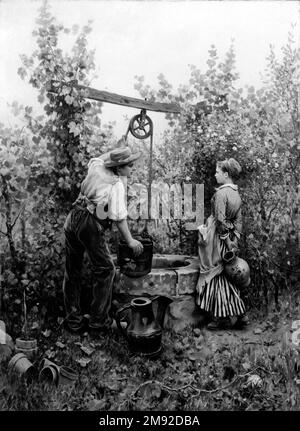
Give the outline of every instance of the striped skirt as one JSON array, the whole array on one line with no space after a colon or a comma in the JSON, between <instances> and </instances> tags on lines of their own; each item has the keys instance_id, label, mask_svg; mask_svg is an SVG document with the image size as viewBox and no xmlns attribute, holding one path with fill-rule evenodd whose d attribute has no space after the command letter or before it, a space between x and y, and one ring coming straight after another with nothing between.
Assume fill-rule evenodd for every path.
<instances>
[{"instance_id":1,"label":"striped skirt","mask_svg":"<svg viewBox=\"0 0 300 431\"><path fill-rule=\"evenodd\" d=\"M221 274L217 275L208 283L207 283L198 290L197 305L202 309L212 314L213 317L219 317L238 316L245 313L245 306L240 296L237 288L227 278L223 271ZM221 247L221 256L223 257L227 249L226 245L222 242Z\"/></svg>"}]
</instances>

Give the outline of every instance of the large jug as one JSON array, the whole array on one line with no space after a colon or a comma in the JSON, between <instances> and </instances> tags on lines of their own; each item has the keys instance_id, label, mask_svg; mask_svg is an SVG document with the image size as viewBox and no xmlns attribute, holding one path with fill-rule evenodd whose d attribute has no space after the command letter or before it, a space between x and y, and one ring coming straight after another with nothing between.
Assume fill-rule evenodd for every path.
<instances>
[{"instance_id":1,"label":"large jug","mask_svg":"<svg viewBox=\"0 0 300 431\"><path fill-rule=\"evenodd\" d=\"M139 353L145 356L153 358L159 355L162 349L161 341L162 337L162 332L166 308L172 302L171 298L163 296L156 296L151 298L143 297L134 298L129 304L118 310L115 317L118 327L127 340L129 345L129 349L134 353ZM122 315L126 310L130 310L131 314L129 321L125 329L121 324ZM154 314L152 304L154 301L158 301L156 313L156 317Z\"/></svg>"},{"instance_id":2,"label":"large jug","mask_svg":"<svg viewBox=\"0 0 300 431\"><path fill-rule=\"evenodd\" d=\"M238 257L234 251L231 250L226 252L223 258L224 264L224 271L229 280L236 285L241 288L248 287L251 281L250 276L250 269L248 263L243 259Z\"/></svg>"}]
</instances>

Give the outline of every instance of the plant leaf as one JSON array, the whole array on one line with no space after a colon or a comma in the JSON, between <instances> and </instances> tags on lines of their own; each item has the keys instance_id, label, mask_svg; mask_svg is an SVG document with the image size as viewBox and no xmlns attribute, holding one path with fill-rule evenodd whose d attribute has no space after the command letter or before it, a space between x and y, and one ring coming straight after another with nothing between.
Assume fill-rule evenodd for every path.
<instances>
[{"instance_id":1,"label":"plant leaf","mask_svg":"<svg viewBox=\"0 0 300 431\"><path fill-rule=\"evenodd\" d=\"M84 368L88 366L87 365L91 362L91 359L87 358L81 358L75 361L80 365L80 366Z\"/></svg>"}]
</instances>

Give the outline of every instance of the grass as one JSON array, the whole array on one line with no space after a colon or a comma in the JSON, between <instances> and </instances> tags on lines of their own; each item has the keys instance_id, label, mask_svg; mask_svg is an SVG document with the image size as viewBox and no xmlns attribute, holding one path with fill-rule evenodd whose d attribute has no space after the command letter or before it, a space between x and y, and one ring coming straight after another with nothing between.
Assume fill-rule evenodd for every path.
<instances>
[{"instance_id":1,"label":"grass","mask_svg":"<svg viewBox=\"0 0 300 431\"><path fill-rule=\"evenodd\" d=\"M287 325L299 317L299 307L286 301L279 312L270 311L263 319L254 323L259 327L263 325L268 328L259 337L259 341L251 341L251 337L246 341L244 331L236 331L235 338L226 341L226 334L212 334L202 329L187 328L179 334L172 331L164 331L163 340L164 349L160 357L155 360L146 359L129 353L126 342L116 329L111 336L93 339L88 336L73 336L61 330L47 338L41 335L39 341L39 355L36 359L35 366L46 355L58 364L68 365L76 370L80 376L73 386L51 387L37 381L30 384L20 380L13 383L7 373L7 363L2 363L0 373L0 410L183 410L233 410L237 411L252 410L300 410L300 354L289 344L290 333L281 330L288 319ZM92 360L83 368L77 361L84 357ZM82 345L95 351L89 357L81 349Z\"/></svg>"}]
</instances>

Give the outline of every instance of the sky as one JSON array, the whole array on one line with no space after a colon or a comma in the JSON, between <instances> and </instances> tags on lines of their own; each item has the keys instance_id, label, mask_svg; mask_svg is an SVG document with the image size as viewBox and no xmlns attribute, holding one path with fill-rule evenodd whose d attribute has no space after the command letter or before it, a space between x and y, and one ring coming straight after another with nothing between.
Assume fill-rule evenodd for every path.
<instances>
[{"instance_id":1,"label":"sky","mask_svg":"<svg viewBox=\"0 0 300 431\"><path fill-rule=\"evenodd\" d=\"M93 31L89 36L89 48L96 50L96 61L98 78L92 82L91 87L133 97L140 97L134 86L134 75L144 75L146 84L157 87L157 77L161 72L174 87L187 83L189 76L189 64L195 65L205 71L208 50L213 43L216 47L220 57L224 56L233 39L237 60L237 70L240 75L239 86L254 85L257 89L261 84L261 74L265 68L270 45L274 45L276 54L280 55L280 49L285 43L292 24L296 25L295 36L300 44L300 2L295 1L135 1L92 0L50 0L52 11L59 21L68 26L75 24L85 24L89 19L93 19ZM36 47L32 34L38 9L42 2L38 0L0 0L0 121L8 124L14 121L6 105L16 100L24 105L37 106L35 90L18 76L17 69L21 65L20 54L31 54ZM103 105L102 123L115 122L116 135L121 135L126 132L129 118L139 113L136 109L107 104ZM168 127L163 114L147 111L154 123L154 141L160 139L161 133Z\"/></svg>"}]
</instances>

